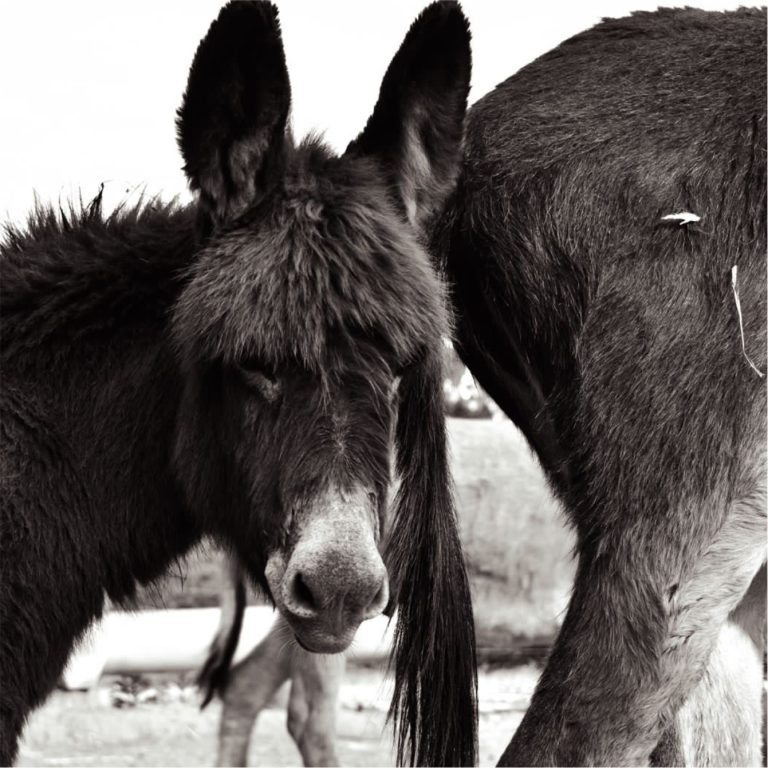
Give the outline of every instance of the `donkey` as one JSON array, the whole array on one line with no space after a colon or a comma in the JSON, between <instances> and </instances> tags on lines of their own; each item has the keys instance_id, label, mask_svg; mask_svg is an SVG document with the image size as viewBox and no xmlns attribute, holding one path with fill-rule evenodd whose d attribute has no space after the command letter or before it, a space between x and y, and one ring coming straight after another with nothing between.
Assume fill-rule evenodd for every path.
<instances>
[{"instance_id":1,"label":"donkey","mask_svg":"<svg viewBox=\"0 0 768 768\"><path fill-rule=\"evenodd\" d=\"M316 138L295 144L288 128L290 89L276 9L268 2L233 2L225 6L196 51L178 120L178 141L196 203L186 208L150 203L103 216L98 200L80 212L36 211L25 230L9 228L2 246L2 491L0 601L0 762L12 763L25 717L52 689L74 644L102 610L104 592L115 602L129 601L137 584L151 582L206 534L228 549L280 610L300 646L312 652L339 652L347 646L360 622L389 606L398 609L392 713L398 724L398 759L433 765L471 764L475 761L476 693L473 621L449 478L441 394L441 344L448 327L443 287L422 245L424 221L451 191L457 174L470 71L469 30L456 3L438 1L417 18L384 77L378 102L364 130L347 153L337 157ZM384 566L377 547L390 477L390 451L401 479Z\"/></svg>"},{"instance_id":2,"label":"donkey","mask_svg":"<svg viewBox=\"0 0 768 768\"><path fill-rule=\"evenodd\" d=\"M431 242L452 287L458 352L483 387L520 427L539 457L577 535L578 570L564 623L525 717L501 759L501 765L554 765L759 764L760 695L765 634L766 476L766 10L713 13L687 9L642 13L601 23L538 59L476 103L468 115L462 171L456 191L432 229ZM727 660L734 649L741 656L737 665Z\"/></svg>"}]
</instances>

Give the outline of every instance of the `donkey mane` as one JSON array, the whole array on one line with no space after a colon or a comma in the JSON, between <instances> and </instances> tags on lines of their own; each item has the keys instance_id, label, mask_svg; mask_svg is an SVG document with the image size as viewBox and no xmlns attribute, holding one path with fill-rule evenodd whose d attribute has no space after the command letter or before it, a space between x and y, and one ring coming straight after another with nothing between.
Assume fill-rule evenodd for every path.
<instances>
[{"instance_id":1,"label":"donkey mane","mask_svg":"<svg viewBox=\"0 0 768 768\"><path fill-rule=\"evenodd\" d=\"M34 349L54 340L65 344L98 333L106 333L125 325L126 318L160 321L180 290L184 272L195 250L194 209L174 202L164 203L157 198L143 199L132 205L122 204L109 214L103 214L101 191L89 204L70 202L68 209L37 203L24 228L6 225L4 241L0 245L0 271L4 295L0 307L3 330L1 346L3 358L15 357L20 351Z\"/></svg>"}]
</instances>

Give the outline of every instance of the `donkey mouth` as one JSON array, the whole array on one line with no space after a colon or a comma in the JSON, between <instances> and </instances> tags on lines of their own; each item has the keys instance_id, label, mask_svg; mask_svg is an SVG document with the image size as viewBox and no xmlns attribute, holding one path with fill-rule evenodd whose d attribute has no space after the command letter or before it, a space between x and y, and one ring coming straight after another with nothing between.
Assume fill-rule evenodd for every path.
<instances>
[{"instance_id":1,"label":"donkey mouth","mask_svg":"<svg viewBox=\"0 0 768 768\"><path fill-rule=\"evenodd\" d=\"M302 638L299 633L294 631L294 637L298 645L304 650L310 653L319 654L335 654L342 653L348 649L351 644L351 638L349 641L341 640L334 640L330 638L320 642L309 642ZM351 636L354 637L354 632Z\"/></svg>"},{"instance_id":2,"label":"donkey mouth","mask_svg":"<svg viewBox=\"0 0 768 768\"><path fill-rule=\"evenodd\" d=\"M271 561L266 570L267 579L277 607L295 636L298 645L308 652L330 654L343 652L350 646L361 623L365 620L381 614L389 601L389 584L384 566L376 575L375 593L373 588L367 593L362 605L356 595L361 591L358 585L351 587L351 594L341 594L330 600L310 595L310 589L301 585L304 579L293 574L290 565L287 569L279 557ZM311 595L318 594L316 589Z\"/></svg>"},{"instance_id":3,"label":"donkey mouth","mask_svg":"<svg viewBox=\"0 0 768 768\"><path fill-rule=\"evenodd\" d=\"M308 645L302 640L298 634L294 633L294 638L298 645L304 650L311 653L319 653L316 649Z\"/></svg>"},{"instance_id":4,"label":"donkey mouth","mask_svg":"<svg viewBox=\"0 0 768 768\"><path fill-rule=\"evenodd\" d=\"M293 633L299 646L305 650L314 653L332 654L344 652L352 643L359 627L363 621L381 613L382 606L372 611L346 610L343 603L328 607L314 615L298 615L288 606L283 604L279 609ZM384 588L383 602L388 598L388 590Z\"/></svg>"}]
</instances>

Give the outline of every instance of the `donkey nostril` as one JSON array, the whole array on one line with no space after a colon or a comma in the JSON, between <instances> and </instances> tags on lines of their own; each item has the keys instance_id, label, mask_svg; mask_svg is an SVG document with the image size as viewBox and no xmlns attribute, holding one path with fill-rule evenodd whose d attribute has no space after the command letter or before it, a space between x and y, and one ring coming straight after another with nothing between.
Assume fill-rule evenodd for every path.
<instances>
[{"instance_id":1,"label":"donkey nostril","mask_svg":"<svg viewBox=\"0 0 768 768\"><path fill-rule=\"evenodd\" d=\"M301 573L297 573L294 579L292 592L296 604L300 607L312 610L317 609L317 604L313 594L310 588L305 581Z\"/></svg>"},{"instance_id":2,"label":"donkey nostril","mask_svg":"<svg viewBox=\"0 0 768 768\"><path fill-rule=\"evenodd\" d=\"M387 602L388 596L388 591L385 583L381 587L378 591L372 602L372 605L377 607Z\"/></svg>"}]
</instances>

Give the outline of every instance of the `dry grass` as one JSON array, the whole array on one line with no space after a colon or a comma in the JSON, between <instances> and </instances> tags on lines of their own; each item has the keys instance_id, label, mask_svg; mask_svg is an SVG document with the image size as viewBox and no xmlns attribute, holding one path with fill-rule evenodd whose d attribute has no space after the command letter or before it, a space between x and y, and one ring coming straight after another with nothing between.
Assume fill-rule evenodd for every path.
<instances>
[{"instance_id":1,"label":"dry grass","mask_svg":"<svg viewBox=\"0 0 768 768\"><path fill-rule=\"evenodd\" d=\"M214 765L220 704L216 701L201 713L194 701L143 705L130 709L116 709L108 704L105 686L90 693L65 693L58 690L31 719L20 752L19 766L207 766ZM338 752L342 766L372 766L393 765L391 732L385 723L387 692L381 670L353 668L349 673L342 688L338 721ZM538 672L532 667L480 674L480 765L494 765L522 716ZM252 738L249 765L291 766L301 764L300 756L286 730L284 705L262 711ZM277 702L284 701L286 697L278 695Z\"/></svg>"}]
</instances>

